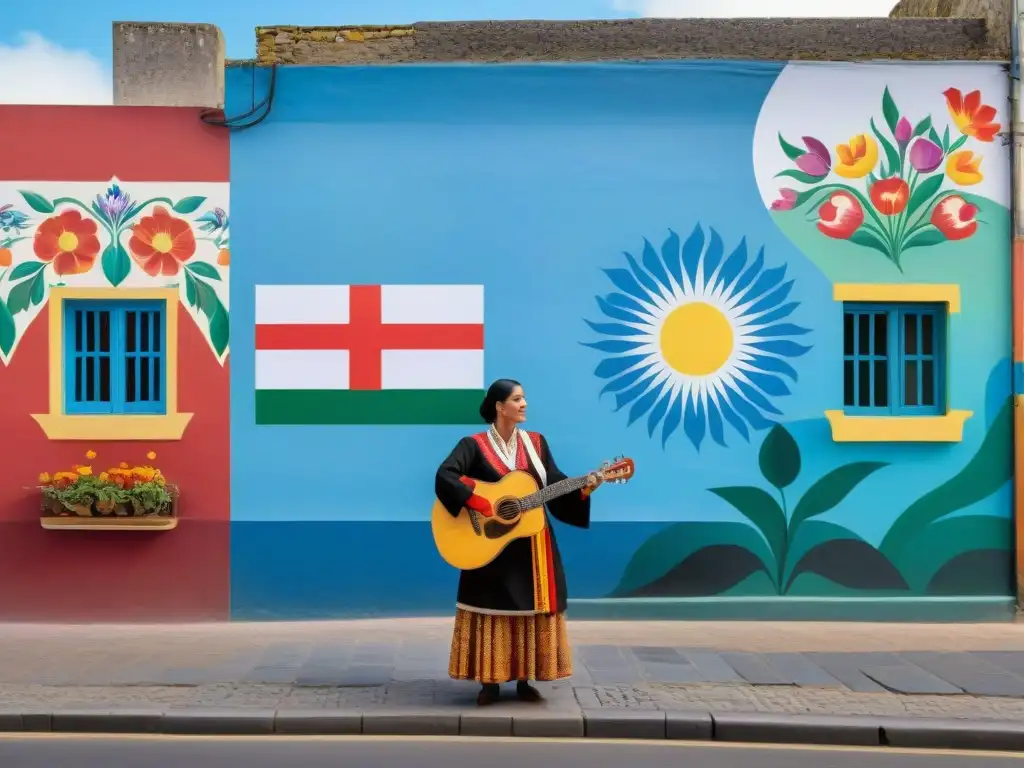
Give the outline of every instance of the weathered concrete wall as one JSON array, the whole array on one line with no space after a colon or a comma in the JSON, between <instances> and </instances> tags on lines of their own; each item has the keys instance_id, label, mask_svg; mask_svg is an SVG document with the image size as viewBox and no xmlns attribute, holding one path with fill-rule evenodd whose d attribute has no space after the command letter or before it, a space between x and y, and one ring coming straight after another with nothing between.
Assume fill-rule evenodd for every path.
<instances>
[{"instance_id":1,"label":"weathered concrete wall","mask_svg":"<svg viewBox=\"0 0 1024 768\"><path fill-rule=\"evenodd\" d=\"M113 60L114 104L128 106L186 106L218 108L223 107L225 51L224 38L216 25L200 24L115 22L113 26Z\"/></svg>"},{"instance_id":2,"label":"weathered concrete wall","mask_svg":"<svg viewBox=\"0 0 1024 768\"><path fill-rule=\"evenodd\" d=\"M964 60L1009 58L1008 38L992 39L985 19L648 19L613 21L417 23L408 27L262 27L256 29L259 64L383 64L432 61L587 61L645 59L865 60L873 59Z\"/></svg>"},{"instance_id":3,"label":"weathered concrete wall","mask_svg":"<svg viewBox=\"0 0 1024 768\"><path fill-rule=\"evenodd\" d=\"M891 18L965 18L984 19L988 26L988 36L994 51L1009 51L1011 26L1012 0L900 0L891 13Z\"/></svg>"}]
</instances>

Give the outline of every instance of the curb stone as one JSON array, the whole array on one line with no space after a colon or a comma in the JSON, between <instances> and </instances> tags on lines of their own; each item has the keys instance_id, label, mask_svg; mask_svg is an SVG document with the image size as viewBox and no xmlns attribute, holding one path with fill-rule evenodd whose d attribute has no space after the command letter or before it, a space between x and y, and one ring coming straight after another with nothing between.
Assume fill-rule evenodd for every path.
<instances>
[{"instance_id":1,"label":"curb stone","mask_svg":"<svg viewBox=\"0 0 1024 768\"><path fill-rule=\"evenodd\" d=\"M49 713L0 711L0 733L48 732L101 734L238 735L401 735L494 737L680 740L784 744L801 744L990 751L1024 751L1024 722L956 719L724 712L720 713L649 710L600 709L529 711L509 710L489 711L448 709L368 711L346 710L323 710L193 709L62 710Z\"/></svg>"}]
</instances>

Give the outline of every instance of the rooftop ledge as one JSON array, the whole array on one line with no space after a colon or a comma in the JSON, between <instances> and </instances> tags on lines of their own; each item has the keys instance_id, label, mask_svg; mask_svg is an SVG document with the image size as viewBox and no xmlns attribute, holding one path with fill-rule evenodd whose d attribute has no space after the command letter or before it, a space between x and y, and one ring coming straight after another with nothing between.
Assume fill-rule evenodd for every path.
<instances>
[{"instance_id":1,"label":"rooftop ledge","mask_svg":"<svg viewBox=\"0 0 1024 768\"><path fill-rule=\"evenodd\" d=\"M328 27L272 26L256 28L257 59L250 62L228 62L233 66L258 64L349 65L449 62L576 61L714 59L787 61L798 60L888 60L951 61L975 60L1008 61L1010 54L1005 35L991 35L985 19L959 18L777 19L639 19L600 21L521 21L421 22L403 26L350 26Z\"/></svg>"}]
</instances>

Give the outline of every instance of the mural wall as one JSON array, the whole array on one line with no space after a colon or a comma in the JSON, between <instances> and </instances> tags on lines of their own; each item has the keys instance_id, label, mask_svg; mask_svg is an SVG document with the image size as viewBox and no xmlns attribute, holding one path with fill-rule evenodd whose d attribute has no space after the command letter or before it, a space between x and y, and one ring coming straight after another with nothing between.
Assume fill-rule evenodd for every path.
<instances>
[{"instance_id":1,"label":"mural wall","mask_svg":"<svg viewBox=\"0 0 1024 768\"><path fill-rule=\"evenodd\" d=\"M8 150L0 174L0 404L0 431L7 447L0 470L0 617L6 620L195 620L228 618L229 454L228 431L229 243L227 134L201 124L196 109L84 107L0 107Z\"/></svg>"},{"instance_id":2,"label":"mural wall","mask_svg":"<svg viewBox=\"0 0 1024 768\"><path fill-rule=\"evenodd\" d=\"M495 377L513 376L525 384L532 428L544 432L563 470L582 473L617 453L634 457L638 471L630 486L600 490L590 531L558 530L576 612L616 611L638 597L672 598L672 615L690 616L703 599L731 598L737 615L757 616L765 597L848 601L850 619L898 597L912 616L926 616L930 598L952 596L961 617L983 604L1009 612L1012 569L1009 158L1002 136L1007 124L1008 81L998 65L765 64L721 63L280 69L273 112L259 128L232 136L233 246L246 257L232 270L232 613L238 619L451 611L456 576L435 554L427 522L434 470L458 438L473 431L478 390ZM268 73L234 67L228 71L228 113L246 112L266 89ZM266 195L267 168L283 194Z\"/></svg>"}]
</instances>

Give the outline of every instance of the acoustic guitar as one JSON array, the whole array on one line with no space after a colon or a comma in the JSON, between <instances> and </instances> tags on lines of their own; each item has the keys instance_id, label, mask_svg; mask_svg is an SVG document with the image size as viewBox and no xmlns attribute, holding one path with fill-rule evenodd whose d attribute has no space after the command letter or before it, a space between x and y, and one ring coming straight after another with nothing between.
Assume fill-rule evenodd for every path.
<instances>
[{"instance_id":1,"label":"acoustic guitar","mask_svg":"<svg viewBox=\"0 0 1024 768\"><path fill-rule=\"evenodd\" d=\"M456 518L438 501L434 502L431 519L434 540L441 557L458 570L473 570L484 566L492 561L513 541L539 534L547 525L543 506L552 500L584 488L587 484L588 475L564 479L541 489L532 475L525 471L517 470L509 473L495 483L476 481L474 493L490 501L494 514L490 519L464 507ZM624 484L634 475L633 459L620 457L612 462L606 462L595 473L606 483Z\"/></svg>"}]
</instances>

